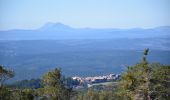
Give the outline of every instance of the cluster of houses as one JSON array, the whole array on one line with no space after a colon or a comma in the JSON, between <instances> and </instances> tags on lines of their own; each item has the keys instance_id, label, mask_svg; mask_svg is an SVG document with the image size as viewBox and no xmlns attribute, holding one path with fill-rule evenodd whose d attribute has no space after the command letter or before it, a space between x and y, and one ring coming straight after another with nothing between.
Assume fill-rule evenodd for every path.
<instances>
[{"instance_id":1,"label":"cluster of houses","mask_svg":"<svg viewBox=\"0 0 170 100\"><path fill-rule=\"evenodd\" d=\"M86 87L93 85L91 84L106 82L110 82L115 81L119 79L120 79L120 75L118 74L111 74L107 75L100 76L88 77L80 77L76 76L71 78L74 80L75 80L79 81L81 86L86 86L88 86ZM76 86L76 87L80 87L80 86Z\"/></svg>"}]
</instances>

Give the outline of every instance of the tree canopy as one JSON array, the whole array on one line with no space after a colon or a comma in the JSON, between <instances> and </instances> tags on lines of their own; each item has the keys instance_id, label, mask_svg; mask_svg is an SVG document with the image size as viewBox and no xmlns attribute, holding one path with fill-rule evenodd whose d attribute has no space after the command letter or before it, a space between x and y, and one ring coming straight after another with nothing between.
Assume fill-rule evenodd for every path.
<instances>
[{"instance_id":1,"label":"tree canopy","mask_svg":"<svg viewBox=\"0 0 170 100\"><path fill-rule=\"evenodd\" d=\"M141 62L133 66L129 66L126 72L123 73L121 80L119 83L119 88L117 93L119 97L123 99L134 100L144 100L161 99L165 99L170 98L170 66L163 65L159 64L149 64L146 57L148 55L149 49L145 49L144 52L144 56Z\"/></svg>"},{"instance_id":2,"label":"tree canopy","mask_svg":"<svg viewBox=\"0 0 170 100\"><path fill-rule=\"evenodd\" d=\"M0 65L0 88L2 88L5 81L9 79L10 78L14 77L15 73L14 75L14 71L8 70L3 67L5 66Z\"/></svg>"}]
</instances>

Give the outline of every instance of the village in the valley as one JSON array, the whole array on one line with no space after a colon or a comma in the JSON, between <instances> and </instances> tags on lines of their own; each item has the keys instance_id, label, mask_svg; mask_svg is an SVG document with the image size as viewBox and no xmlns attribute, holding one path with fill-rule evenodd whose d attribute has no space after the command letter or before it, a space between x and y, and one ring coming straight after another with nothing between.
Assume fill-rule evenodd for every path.
<instances>
[{"instance_id":1,"label":"village in the valley","mask_svg":"<svg viewBox=\"0 0 170 100\"><path fill-rule=\"evenodd\" d=\"M71 78L74 80L76 80L80 82L80 85L73 86L74 89L86 88L84 87L89 88L96 84L104 83L108 82L112 82L116 81L120 79L120 74L110 74L108 75L99 76L89 77L83 77L75 76Z\"/></svg>"}]
</instances>

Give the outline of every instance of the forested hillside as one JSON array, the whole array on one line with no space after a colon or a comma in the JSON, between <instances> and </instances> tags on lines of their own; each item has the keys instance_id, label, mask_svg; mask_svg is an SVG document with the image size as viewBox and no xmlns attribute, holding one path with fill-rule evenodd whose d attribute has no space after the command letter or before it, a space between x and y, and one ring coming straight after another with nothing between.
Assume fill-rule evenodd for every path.
<instances>
[{"instance_id":1,"label":"forested hillside","mask_svg":"<svg viewBox=\"0 0 170 100\"><path fill-rule=\"evenodd\" d=\"M123 73L122 73L120 81L117 81L117 85L112 86L111 84L109 88L109 91L107 88L100 90L99 87L88 88L87 90L73 90L70 84L75 84L75 82L71 81L69 78L63 77L63 75L60 68L55 68L55 69L48 72L43 75L40 80L27 80L11 85L4 84L8 79L13 78L15 74L14 71L7 69L6 70L4 66L0 66L0 99L3 100L169 100L170 98L170 66L168 65L164 65L157 63L149 63L147 56L149 52L149 49L145 49L142 60L138 63L134 65L127 67L127 70ZM39 85L36 84L38 83Z\"/></svg>"},{"instance_id":2,"label":"forested hillside","mask_svg":"<svg viewBox=\"0 0 170 100\"><path fill-rule=\"evenodd\" d=\"M120 73L125 70L125 66L134 64L141 59L143 48L148 47L150 48L150 54L148 58L150 62L159 62L165 64L170 64L169 60L170 58L170 50L169 46L170 44L170 40L165 38L149 38L147 39L108 39L86 40L17 40L4 40L0 41L0 64L8 67L12 69L17 73L14 79L17 80L37 78L41 77L44 73L57 67L61 67L64 75L69 76L73 76L77 75L82 76L87 76L92 75L92 76L111 73Z\"/></svg>"}]
</instances>

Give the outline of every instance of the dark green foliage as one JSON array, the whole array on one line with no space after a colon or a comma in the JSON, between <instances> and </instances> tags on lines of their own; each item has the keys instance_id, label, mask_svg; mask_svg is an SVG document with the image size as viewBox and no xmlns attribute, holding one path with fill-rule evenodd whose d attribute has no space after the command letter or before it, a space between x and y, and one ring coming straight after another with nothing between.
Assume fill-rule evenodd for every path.
<instances>
[{"instance_id":1,"label":"dark green foliage","mask_svg":"<svg viewBox=\"0 0 170 100\"><path fill-rule=\"evenodd\" d=\"M11 91L10 93L9 89L5 88L1 88L0 91L0 100L10 100L10 99Z\"/></svg>"},{"instance_id":2,"label":"dark green foliage","mask_svg":"<svg viewBox=\"0 0 170 100\"><path fill-rule=\"evenodd\" d=\"M115 100L116 99L116 95L115 95L114 91L99 91L91 90L92 89L88 90L88 91L84 93L80 93L76 98L75 100Z\"/></svg>"},{"instance_id":3,"label":"dark green foliage","mask_svg":"<svg viewBox=\"0 0 170 100\"><path fill-rule=\"evenodd\" d=\"M60 69L57 69L56 67L56 69L45 74L42 79L43 87L40 84L40 79L34 80L36 79L28 80L24 80L8 86L10 88L6 88L4 87L0 89L0 100L31 100L35 99L54 100L69 100L70 98L71 90L72 92L71 88L67 88L64 83L63 85L64 79L63 81L61 77L61 73ZM5 71L0 71L3 72ZM40 88L41 87L43 88ZM36 89L37 88L39 89Z\"/></svg>"},{"instance_id":4,"label":"dark green foliage","mask_svg":"<svg viewBox=\"0 0 170 100\"><path fill-rule=\"evenodd\" d=\"M122 75L122 78L120 82L119 81L119 85L117 93L118 98L122 99L133 100L149 100L153 99L168 100L170 97L170 66L166 66L158 64L149 64L146 58L149 49L145 49L144 53L144 57L142 61L139 63L131 67L128 67L127 71Z\"/></svg>"},{"instance_id":5,"label":"dark green foliage","mask_svg":"<svg viewBox=\"0 0 170 100\"><path fill-rule=\"evenodd\" d=\"M145 56L148 55L149 49L150 48L146 48L145 50L144 48L144 54Z\"/></svg>"},{"instance_id":6,"label":"dark green foliage","mask_svg":"<svg viewBox=\"0 0 170 100\"><path fill-rule=\"evenodd\" d=\"M150 94L152 99L159 99L166 100L170 99L170 66L163 65L157 64L152 65L151 66L153 69L153 73L151 77L150 82L151 82L150 87L152 91Z\"/></svg>"},{"instance_id":7,"label":"dark green foliage","mask_svg":"<svg viewBox=\"0 0 170 100\"><path fill-rule=\"evenodd\" d=\"M0 89L3 88L3 85L5 81L13 77L15 76L13 75L15 75L13 71L5 69L4 66L0 65Z\"/></svg>"},{"instance_id":8,"label":"dark green foliage","mask_svg":"<svg viewBox=\"0 0 170 100\"><path fill-rule=\"evenodd\" d=\"M31 89L26 89L22 90L18 89L13 89L15 90L11 90L11 95L10 96L11 100L33 100L34 98L34 91Z\"/></svg>"},{"instance_id":9,"label":"dark green foliage","mask_svg":"<svg viewBox=\"0 0 170 100\"><path fill-rule=\"evenodd\" d=\"M62 83L63 83L65 87L70 88L72 88L74 86L80 85L80 81L76 80L74 80L70 77L67 78L63 76L62 79Z\"/></svg>"},{"instance_id":10,"label":"dark green foliage","mask_svg":"<svg viewBox=\"0 0 170 100\"><path fill-rule=\"evenodd\" d=\"M50 71L44 75L42 79L43 87L41 90L38 91L43 93L39 95L44 96L51 100L69 100L70 98L71 89L70 88L66 88L63 83L61 76L62 76L61 74L61 70L57 68L52 71Z\"/></svg>"},{"instance_id":11,"label":"dark green foliage","mask_svg":"<svg viewBox=\"0 0 170 100\"><path fill-rule=\"evenodd\" d=\"M8 87L22 89L27 89L25 88L29 89L27 88L34 89L41 88L42 87L41 82L41 80L39 79L32 79L30 80L26 80L18 81L12 84L8 85Z\"/></svg>"},{"instance_id":12,"label":"dark green foliage","mask_svg":"<svg viewBox=\"0 0 170 100\"><path fill-rule=\"evenodd\" d=\"M5 69L3 65L2 67L0 64L0 100L9 100L10 99L10 95L12 93L9 91L10 90L5 87L4 86L4 82L9 79L13 77L14 77L14 72L10 70Z\"/></svg>"},{"instance_id":13,"label":"dark green foliage","mask_svg":"<svg viewBox=\"0 0 170 100\"><path fill-rule=\"evenodd\" d=\"M34 90L30 89L23 89L25 90L17 89L3 88L0 90L0 100L33 100L34 99L36 95L35 96Z\"/></svg>"}]
</instances>

